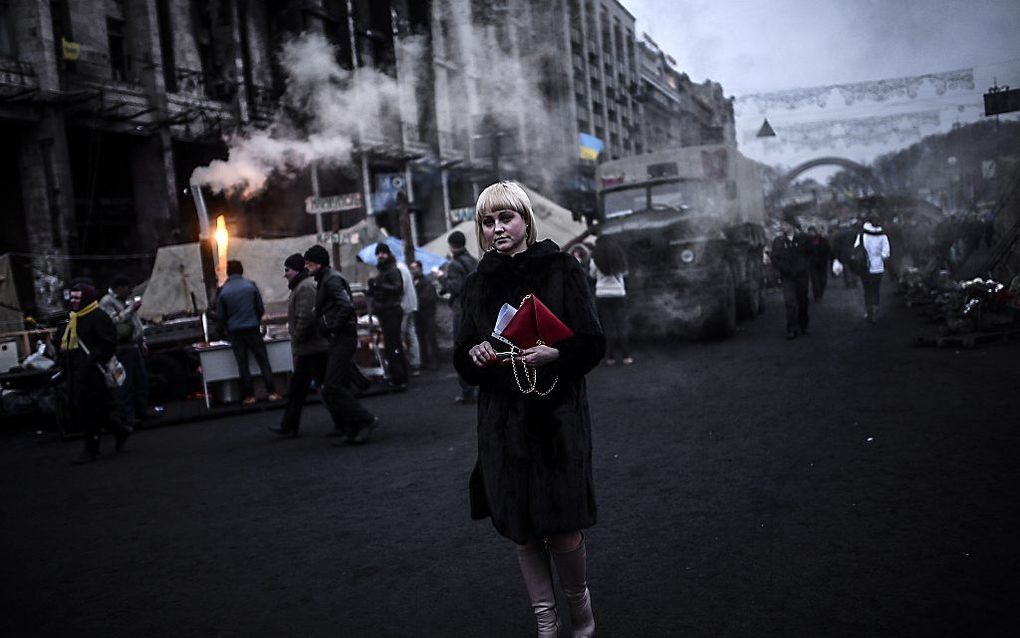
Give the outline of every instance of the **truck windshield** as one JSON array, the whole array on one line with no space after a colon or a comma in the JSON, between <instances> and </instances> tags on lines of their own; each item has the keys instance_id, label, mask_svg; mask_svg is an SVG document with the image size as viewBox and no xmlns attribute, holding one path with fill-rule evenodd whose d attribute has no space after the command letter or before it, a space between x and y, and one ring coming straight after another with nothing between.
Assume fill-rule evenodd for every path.
<instances>
[{"instance_id":1,"label":"truck windshield","mask_svg":"<svg viewBox=\"0 0 1020 638\"><path fill-rule=\"evenodd\" d=\"M697 206L703 196L702 189L702 183L698 181L680 181L651 186L651 200L652 208L659 208L668 207L678 211Z\"/></svg>"},{"instance_id":2,"label":"truck windshield","mask_svg":"<svg viewBox=\"0 0 1020 638\"><path fill-rule=\"evenodd\" d=\"M644 186L607 192L603 194L603 210L606 219L628 215L636 211L647 209L647 190Z\"/></svg>"}]
</instances>

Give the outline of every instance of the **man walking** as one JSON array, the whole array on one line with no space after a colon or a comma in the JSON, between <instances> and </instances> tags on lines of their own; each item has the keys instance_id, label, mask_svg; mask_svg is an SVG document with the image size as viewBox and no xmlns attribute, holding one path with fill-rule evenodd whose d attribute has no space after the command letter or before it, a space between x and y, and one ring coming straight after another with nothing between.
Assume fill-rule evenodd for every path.
<instances>
[{"instance_id":1,"label":"man walking","mask_svg":"<svg viewBox=\"0 0 1020 638\"><path fill-rule=\"evenodd\" d=\"M448 237L448 244L450 251L450 257L443 282L443 292L449 294L449 301L452 309L453 337L455 344L459 336L459 332L462 319L462 297L466 278L477 268L478 262L466 249L466 239L463 233L459 231L452 231ZM459 403L467 404L475 402L475 387L466 383L463 378L458 377L461 393L454 399Z\"/></svg>"},{"instance_id":2,"label":"man walking","mask_svg":"<svg viewBox=\"0 0 1020 638\"><path fill-rule=\"evenodd\" d=\"M333 445L366 442L378 424L378 418L366 410L350 391L349 386L354 353L357 347L357 320L351 292L347 281L337 272L330 267L329 253L321 246L315 245L307 250L304 256L306 267L317 283L315 306L316 325L328 341L327 362L320 393L333 420L336 434L345 437Z\"/></svg>"},{"instance_id":3,"label":"man walking","mask_svg":"<svg viewBox=\"0 0 1020 638\"><path fill-rule=\"evenodd\" d=\"M809 322L808 307L809 267L807 242L803 234L799 233L794 221L782 220L781 225L782 233L773 241L771 256L772 262L781 276L784 301L786 309L786 339L795 339L799 334L807 336Z\"/></svg>"},{"instance_id":4,"label":"man walking","mask_svg":"<svg viewBox=\"0 0 1020 638\"><path fill-rule=\"evenodd\" d=\"M227 264L227 280L221 288L217 296L217 317L230 342L236 360L242 387L243 405L252 405L256 402L248 361L248 352L252 353L261 371L268 395L268 400L277 402L281 397L276 393L274 382L266 348L260 329L264 308L262 297L256 285L243 277L243 266L240 261L230 260Z\"/></svg>"},{"instance_id":5,"label":"man walking","mask_svg":"<svg viewBox=\"0 0 1020 638\"><path fill-rule=\"evenodd\" d=\"M436 313L438 298L438 294L428 274L424 273L422 264L419 260L410 264L410 269L418 303L418 309L415 314L416 331L420 345L422 365L432 370L437 370L439 366L439 350L436 321Z\"/></svg>"},{"instance_id":6,"label":"man walking","mask_svg":"<svg viewBox=\"0 0 1020 638\"><path fill-rule=\"evenodd\" d=\"M270 431L282 436L296 438L299 433L301 413L313 379L321 389L324 378L328 357L329 344L317 328L315 311L316 285L305 265L302 254L294 253L285 260L284 273L290 292L288 300L288 331L291 341L291 348L295 363L287 397L287 403L280 425L276 427L270 426Z\"/></svg>"},{"instance_id":7,"label":"man walking","mask_svg":"<svg viewBox=\"0 0 1020 638\"><path fill-rule=\"evenodd\" d=\"M108 291L99 302L99 307L110 316L114 324L117 344L115 354L124 367L126 374L124 384L114 391L120 417L123 424L132 426L150 415L148 401L148 379L143 357L143 353L147 350L144 340L144 329L137 313L141 306L141 300L135 301L130 298L131 290L131 282L126 276L119 275L114 278Z\"/></svg>"},{"instance_id":8,"label":"man walking","mask_svg":"<svg viewBox=\"0 0 1020 638\"><path fill-rule=\"evenodd\" d=\"M368 291L373 300L372 311L379 320L382 328L388 365L389 380L392 387L398 391L407 389L408 371L401 338L403 286L403 280L389 246L381 242L376 245L375 253L379 275L368 280Z\"/></svg>"}]
</instances>

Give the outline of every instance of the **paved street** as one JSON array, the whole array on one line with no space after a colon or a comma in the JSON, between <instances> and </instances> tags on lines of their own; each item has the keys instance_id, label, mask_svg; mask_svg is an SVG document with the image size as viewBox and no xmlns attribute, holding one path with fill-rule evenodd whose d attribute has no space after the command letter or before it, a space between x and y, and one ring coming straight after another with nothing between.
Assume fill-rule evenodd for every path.
<instances>
[{"instance_id":1,"label":"paved street","mask_svg":"<svg viewBox=\"0 0 1020 638\"><path fill-rule=\"evenodd\" d=\"M772 290L767 313L725 342L640 346L632 367L600 368L589 376L600 521L588 534L592 592L601 638L645 636L1013 636L1020 619L1020 513L1016 504L1020 451L1016 395L1020 346L1015 342L960 351L910 346L923 327L887 293L879 327L864 325L857 297L836 286L813 312L812 334L789 343L783 339L781 298ZM457 385L447 371L417 379L408 393L366 400L385 422L374 442L361 448L331 449L325 408L309 406L301 439L276 441L265 430L281 416L276 411L143 431L130 441L128 451L114 459L104 439L104 460L78 468L68 464L81 444L28 433L4 433L0 441L3 568L0 634L7 636L534 636L534 623L511 547L488 524L468 518L467 477L474 460L474 410L451 403Z\"/></svg>"}]
</instances>

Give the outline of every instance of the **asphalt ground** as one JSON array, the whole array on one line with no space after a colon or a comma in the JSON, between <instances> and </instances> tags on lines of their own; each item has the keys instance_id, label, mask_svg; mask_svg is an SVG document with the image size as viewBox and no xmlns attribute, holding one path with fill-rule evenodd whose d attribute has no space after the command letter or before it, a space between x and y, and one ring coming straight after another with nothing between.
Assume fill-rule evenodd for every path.
<instances>
[{"instance_id":1,"label":"asphalt ground","mask_svg":"<svg viewBox=\"0 0 1020 638\"><path fill-rule=\"evenodd\" d=\"M1020 623L1020 569L1018 343L1001 343L965 350L911 347L911 339L925 328L887 293L879 326L864 324L859 293L836 286L813 311L811 336L785 341L779 292L771 291L765 314L724 342L639 345L634 366L601 367L589 376L599 523L588 531L589 579L601 637L672 636L1014 636ZM487 523L468 519L467 478L475 457L474 408L452 404L457 385L448 369L414 379L409 392L365 399L384 422L374 441L362 447L335 449L324 436L331 426L322 405L307 406L301 439L276 441L266 430L281 414L268 411L139 432L117 456L107 438L102 460L83 466L69 465L81 444L23 431L0 435L1 636L534 636L534 623L512 549Z\"/></svg>"}]
</instances>

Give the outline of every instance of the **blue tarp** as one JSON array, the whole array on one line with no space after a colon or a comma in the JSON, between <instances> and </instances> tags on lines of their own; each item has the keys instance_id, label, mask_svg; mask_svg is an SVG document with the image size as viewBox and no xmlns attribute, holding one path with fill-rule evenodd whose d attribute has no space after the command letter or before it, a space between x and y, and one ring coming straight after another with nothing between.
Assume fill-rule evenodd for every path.
<instances>
[{"instance_id":1,"label":"blue tarp","mask_svg":"<svg viewBox=\"0 0 1020 638\"><path fill-rule=\"evenodd\" d=\"M446 258L420 248L415 248L415 258L422 263L424 272L429 272L436 268L441 267L447 260ZM403 260L404 254L404 248L402 240L391 236L386 238L385 242L389 246L395 257L399 260ZM359 259L364 262L371 265L376 265L377 261L375 256L376 244L374 243L362 249L358 254Z\"/></svg>"}]
</instances>

